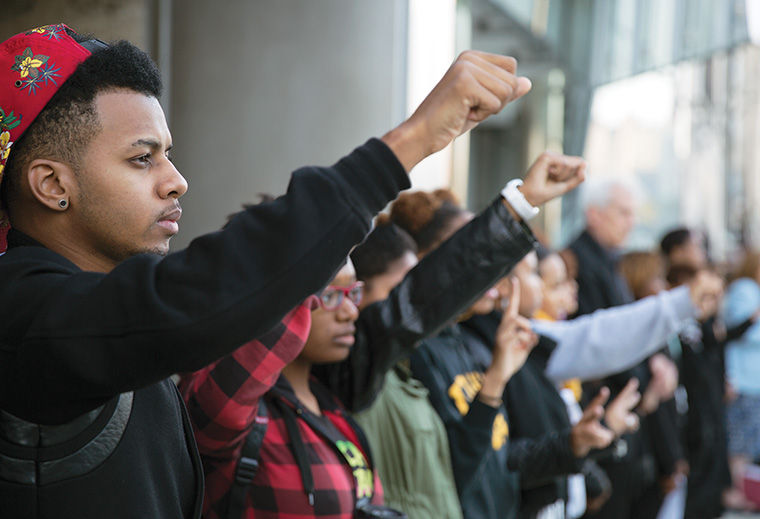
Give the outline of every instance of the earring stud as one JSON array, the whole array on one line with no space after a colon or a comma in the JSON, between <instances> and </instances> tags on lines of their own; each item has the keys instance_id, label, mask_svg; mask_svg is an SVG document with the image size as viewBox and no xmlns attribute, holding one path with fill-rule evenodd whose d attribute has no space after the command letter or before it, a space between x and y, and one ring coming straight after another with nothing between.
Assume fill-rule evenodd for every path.
<instances>
[{"instance_id":1,"label":"earring stud","mask_svg":"<svg viewBox=\"0 0 760 519\"><path fill-rule=\"evenodd\" d=\"M65 209L68 205L68 201L66 199L63 199L59 200L58 204L61 209Z\"/></svg>"}]
</instances>

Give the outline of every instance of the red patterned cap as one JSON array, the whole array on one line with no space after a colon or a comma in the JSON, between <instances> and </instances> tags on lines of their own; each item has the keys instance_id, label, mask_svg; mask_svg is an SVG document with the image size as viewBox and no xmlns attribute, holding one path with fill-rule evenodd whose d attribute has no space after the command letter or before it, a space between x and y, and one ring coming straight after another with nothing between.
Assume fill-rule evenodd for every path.
<instances>
[{"instance_id":1,"label":"red patterned cap","mask_svg":"<svg viewBox=\"0 0 760 519\"><path fill-rule=\"evenodd\" d=\"M0 44L0 181L12 147L47 104L61 86L91 53L88 49L78 43L66 32L67 26L63 24L42 26L14 36ZM0 207L0 254L6 250L6 236L9 226L6 216Z\"/></svg>"}]
</instances>

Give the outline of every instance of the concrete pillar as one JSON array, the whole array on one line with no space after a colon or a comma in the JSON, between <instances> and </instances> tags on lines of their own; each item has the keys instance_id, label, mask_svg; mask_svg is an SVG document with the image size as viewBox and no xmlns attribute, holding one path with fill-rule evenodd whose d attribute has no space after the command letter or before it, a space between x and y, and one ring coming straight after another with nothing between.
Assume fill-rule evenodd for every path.
<instances>
[{"instance_id":1,"label":"concrete pillar","mask_svg":"<svg viewBox=\"0 0 760 519\"><path fill-rule=\"evenodd\" d=\"M291 171L306 164L330 164L372 136L379 136L403 119L405 104L405 56L407 0L322 0L318 2L299 0L257 1L235 0L219 3L196 0L174 2L172 46L171 126L175 145L175 162L191 186L183 201L184 213L175 247L183 246L199 234L220 228L227 215L239 209L242 203L257 201L259 192L277 195L285 191Z\"/></svg>"}]
</instances>

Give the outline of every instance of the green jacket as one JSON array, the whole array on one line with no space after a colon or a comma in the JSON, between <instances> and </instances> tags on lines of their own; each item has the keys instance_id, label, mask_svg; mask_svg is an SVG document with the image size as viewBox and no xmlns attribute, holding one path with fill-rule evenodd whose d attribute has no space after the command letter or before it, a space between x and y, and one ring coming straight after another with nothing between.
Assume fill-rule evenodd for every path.
<instances>
[{"instance_id":1,"label":"green jacket","mask_svg":"<svg viewBox=\"0 0 760 519\"><path fill-rule=\"evenodd\" d=\"M406 512L410 519L463 519L454 479L447 436L443 423L428 400L428 390L417 380L412 377L408 368L400 364L386 374L384 387L371 407L355 416L365 433L372 448L372 457L383 485L386 504ZM432 459L437 463L434 467L429 464Z\"/></svg>"}]
</instances>

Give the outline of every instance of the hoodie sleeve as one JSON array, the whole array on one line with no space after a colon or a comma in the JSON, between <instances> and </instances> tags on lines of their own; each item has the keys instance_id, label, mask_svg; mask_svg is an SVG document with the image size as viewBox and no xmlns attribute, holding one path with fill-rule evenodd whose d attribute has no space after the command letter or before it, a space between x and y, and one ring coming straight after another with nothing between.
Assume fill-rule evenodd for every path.
<instances>
[{"instance_id":1,"label":"hoodie sleeve","mask_svg":"<svg viewBox=\"0 0 760 519\"><path fill-rule=\"evenodd\" d=\"M409 184L406 173L390 149L374 138L331 167L304 167L293 174L286 194L270 203L256 205L236 215L222 231L199 237L186 249L163 258L145 253L129 258L107 274L83 272L57 254L40 247L15 247L0 258L0 315L1 359L0 366L0 407L25 419L45 423L62 421L98 406L115 394L143 387L175 373L197 370L274 327L293 308L328 282L350 251L369 231L372 217Z\"/></svg>"},{"instance_id":2,"label":"hoodie sleeve","mask_svg":"<svg viewBox=\"0 0 760 519\"><path fill-rule=\"evenodd\" d=\"M545 375L557 382L573 378L588 380L599 378L628 369L660 349L669 337L678 331L685 320L696 315L696 310L690 299L688 288L684 286L625 305L604 309L567 321L552 322L535 320L532 323L536 332L556 340L557 345L548 361Z\"/></svg>"}]
</instances>

